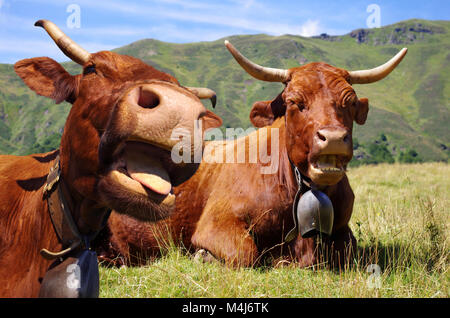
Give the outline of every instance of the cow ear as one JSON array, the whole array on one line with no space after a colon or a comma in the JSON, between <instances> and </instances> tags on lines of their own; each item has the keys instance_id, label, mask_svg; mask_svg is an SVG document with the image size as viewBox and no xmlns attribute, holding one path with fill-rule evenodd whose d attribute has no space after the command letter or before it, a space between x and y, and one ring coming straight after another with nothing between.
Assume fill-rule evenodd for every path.
<instances>
[{"instance_id":1,"label":"cow ear","mask_svg":"<svg viewBox=\"0 0 450 318\"><path fill-rule=\"evenodd\" d=\"M274 100L270 101L263 101L255 102L252 107L250 114L250 120L254 126L258 128L266 126L271 125L276 118L284 116L286 111L286 107L281 93Z\"/></svg>"},{"instance_id":2,"label":"cow ear","mask_svg":"<svg viewBox=\"0 0 450 318\"><path fill-rule=\"evenodd\" d=\"M201 117L202 121L202 126L204 130L205 131L212 128L217 128L221 126L223 122L221 118L219 116L212 112L208 110L206 110L206 114L205 115Z\"/></svg>"},{"instance_id":3,"label":"cow ear","mask_svg":"<svg viewBox=\"0 0 450 318\"><path fill-rule=\"evenodd\" d=\"M78 92L78 86L80 79L80 75L74 76L70 75L59 63L47 57L38 57L40 58L25 59L17 62L14 66L15 71L28 87L40 95L54 99L57 104L58 104L65 100L71 103L75 102Z\"/></svg>"},{"instance_id":4,"label":"cow ear","mask_svg":"<svg viewBox=\"0 0 450 318\"><path fill-rule=\"evenodd\" d=\"M354 117L354 119L357 124L362 125L364 124L367 118L369 108L368 99L366 98L362 98L360 99L359 99L356 105L355 119Z\"/></svg>"}]
</instances>

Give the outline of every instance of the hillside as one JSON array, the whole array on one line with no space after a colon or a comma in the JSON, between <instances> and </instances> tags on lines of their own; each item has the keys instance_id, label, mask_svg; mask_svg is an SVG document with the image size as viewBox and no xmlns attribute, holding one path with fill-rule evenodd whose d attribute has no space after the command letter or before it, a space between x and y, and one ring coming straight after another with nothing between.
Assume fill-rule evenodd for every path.
<instances>
[{"instance_id":1,"label":"hillside","mask_svg":"<svg viewBox=\"0 0 450 318\"><path fill-rule=\"evenodd\" d=\"M446 75L450 72L450 21L409 20L377 29L360 29L341 36L329 36L325 34L311 38L289 35L280 36L256 35L234 36L227 37L242 53L257 63L271 67L288 68L316 61L321 61L350 70L374 67L386 61L405 45L409 50L407 56L397 69L386 79L371 85L354 85L359 97L369 97L370 109L368 120L364 126L355 126L354 136L360 146L355 151L355 157L362 159L367 158L369 146L381 137L382 142L394 157L409 150L414 150L423 161L448 161L450 154L450 137L448 125L450 121L450 82ZM118 53L136 56L153 66L176 76L184 86L207 86L218 93L218 104L215 111L223 118L225 127L249 127L248 113L254 101L273 99L282 89L282 84L257 81L245 73L232 58L221 40L186 44L176 44L147 39L116 49ZM55 105L52 101L37 96L25 87L13 71L12 65L0 65L0 153L25 154L44 150L57 144L67 114L70 108L68 104ZM65 68L74 73L81 71L72 63L64 63Z\"/></svg>"}]
</instances>

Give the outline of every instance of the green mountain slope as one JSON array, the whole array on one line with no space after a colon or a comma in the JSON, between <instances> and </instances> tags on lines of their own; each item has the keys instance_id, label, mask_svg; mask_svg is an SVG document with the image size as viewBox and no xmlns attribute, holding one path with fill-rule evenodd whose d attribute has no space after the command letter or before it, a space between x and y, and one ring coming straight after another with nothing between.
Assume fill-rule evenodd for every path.
<instances>
[{"instance_id":1,"label":"green mountain slope","mask_svg":"<svg viewBox=\"0 0 450 318\"><path fill-rule=\"evenodd\" d=\"M329 36L325 34L311 38L289 35L280 36L252 35L227 37L242 53L257 63L271 67L288 68L316 61L320 61L351 70L374 67L385 62L403 47L408 47L408 54L396 70L387 78L374 84L353 86L360 97L368 97L370 104L369 118L364 126L355 126L354 136L361 145L372 143L383 134L387 140L384 144L394 156L404 151L414 149L422 160L431 161L439 160L448 161L450 154L450 137L448 125L450 121L450 82L446 76L450 71L450 21L409 20L377 29L361 29L342 36ZM248 117L251 106L255 101L273 99L282 89L282 84L257 81L244 72L233 59L223 44L223 40L185 44L175 44L147 39L119 48L117 52L138 57L154 67L173 75L185 86L207 86L218 93L218 105L215 111L223 118L225 127L250 127ZM11 65L0 65L0 153L26 154L56 146L67 114L70 108L68 104L55 105L52 101L37 96L25 87L15 74ZM64 63L65 67L74 74L81 70L72 63ZM366 151L362 148L355 151L359 158L364 158Z\"/></svg>"}]
</instances>

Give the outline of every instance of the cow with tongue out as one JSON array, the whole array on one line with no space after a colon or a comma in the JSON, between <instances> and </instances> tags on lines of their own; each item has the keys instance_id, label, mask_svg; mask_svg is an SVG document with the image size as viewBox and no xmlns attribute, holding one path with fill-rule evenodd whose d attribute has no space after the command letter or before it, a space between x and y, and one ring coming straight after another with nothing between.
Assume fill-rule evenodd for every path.
<instances>
[{"instance_id":1,"label":"cow with tongue out","mask_svg":"<svg viewBox=\"0 0 450 318\"><path fill-rule=\"evenodd\" d=\"M176 200L171 188L189 179L199 166L195 164L175 164L171 159L171 147L181 141L171 139L172 133L179 128L192 135L200 120L204 129L221 126L221 119L205 108L198 98L209 98L215 103L215 93L208 89L184 87L172 76L157 70L136 58L107 51L88 53L48 20L39 20L36 25L44 28L64 54L83 67L83 74L71 75L57 62L47 57L41 57L22 60L14 64L15 71L28 87L40 95L54 99L57 104L66 101L72 104L64 129L59 149L48 153L23 156L0 155L0 297L79 297L98 296L98 271L95 254L89 247L92 240L104 224L111 210L148 222L167 218L173 211ZM184 138L183 142L191 144L191 140Z\"/></svg>"},{"instance_id":2,"label":"cow with tongue out","mask_svg":"<svg viewBox=\"0 0 450 318\"><path fill-rule=\"evenodd\" d=\"M175 130L183 130L192 136L196 135L194 129L195 120L202 120L204 128L216 127L221 124L221 120L211 112L203 110L203 105L197 101L195 96L184 88L176 87L170 83L152 80L143 82L126 90L114 108L106 125L106 129L100 140L98 154L101 165L100 170L104 177L98 183L99 196L119 213L127 214L144 221L158 214L167 216L174 206L175 197L171 188L180 184L189 178L197 169L198 164L174 163L171 157L171 150L177 144L184 142L191 143L191 138L176 139L171 137ZM195 154L195 147L202 147L202 142L186 145L194 150L190 153Z\"/></svg>"},{"instance_id":3,"label":"cow with tongue out","mask_svg":"<svg viewBox=\"0 0 450 318\"><path fill-rule=\"evenodd\" d=\"M170 193L172 186L170 182L170 178L167 172L162 166L161 162L150 157L142 157L141 153L137 152L132 152L130 148L127 152L126 160L127 164L127 170L131 177L132 178L151 190L160 195L167 195Z\"/></svg>"}]
</instances>

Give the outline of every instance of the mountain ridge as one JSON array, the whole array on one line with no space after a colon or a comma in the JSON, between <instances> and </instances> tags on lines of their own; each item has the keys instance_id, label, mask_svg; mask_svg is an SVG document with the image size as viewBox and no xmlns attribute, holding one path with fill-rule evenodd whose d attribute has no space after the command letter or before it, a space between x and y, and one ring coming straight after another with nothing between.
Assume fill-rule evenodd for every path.
<instances>
[{"instance_id":1,"label":"mountain ridge","mask_svg":"<svg viewBox=\"0 0 450 318\"><path fill-rule=\"evenodd\" d=\"M279 83L267 83L256 80L245 73L226 50L223 42L226 38L246 56L255 62L265 66L280 68L296 67L311 62L322 61L332 65L350 70L372 68L385 62L404 46L408 47L408 54L399 66L385 80L369 85L355 85L354 88L359 97L368 97L370 110L366 125L360 127L355 124L354 135L361 143L371 143L383 133L387 138L389 150L395 155L413 148L424 161L448 161L450 141L448 122L450 118L450 83L445 75L450 69L450 43L449 39L450 21L433 21L412 19L375 29L358 29L341 36L302 37L297 35L270 36L265 34L228 36L217 40L182 44L169 43L153 39L142 39L112 51L137 57L158 69L173 75L185 86L205 86L215 90L218 96L218 105L214 111L224 118L224 127L250 127L248 116L252 105L255 101L273 99L282 91L283 85ZM24 154L58 145L58 141L70 106L66 103L55 105L51 100L37 96L23 85L13 71L12 65L2 64L0 68L0 153ZM70 73L79 73L81 68L72 62L61 63Z\"/></svg>"}]
</instances>

